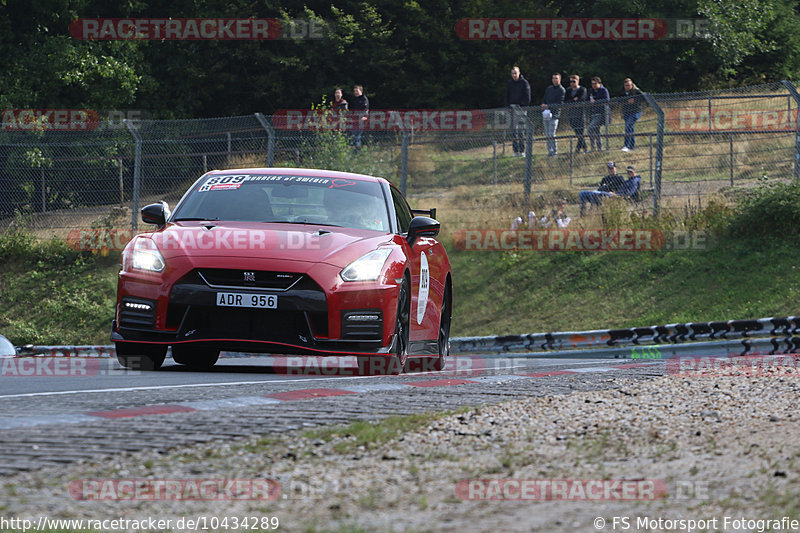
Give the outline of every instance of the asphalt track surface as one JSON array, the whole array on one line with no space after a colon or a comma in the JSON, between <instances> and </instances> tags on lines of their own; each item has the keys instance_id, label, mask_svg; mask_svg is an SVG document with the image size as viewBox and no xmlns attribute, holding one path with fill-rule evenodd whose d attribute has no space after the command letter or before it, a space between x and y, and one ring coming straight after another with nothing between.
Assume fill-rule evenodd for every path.
<instances>
[{"instance_id":1,"label":"asphalt track surface","mask_svg":"<svg viewBox=\"0 0 800 533\"><path fill-rule=\"evenodd\" d=\"M575 390L596 390L616 387L614 377L645 378L666 373L663 362L632 363L624 360L594 359L557 359L461 355L451 358L443 372L427 371L398 375L362 375L353 358L293 358L249 357L223 358L209 371L192 371L167 359L161 371L142 372L123 369L114 359L41 357L0 359L0 475L133 452L148 451L159 453L189 445L285 432L356 420L376 420L389 415L451 410L533 396L567 394Z\"/></svg>"}]
</instances>

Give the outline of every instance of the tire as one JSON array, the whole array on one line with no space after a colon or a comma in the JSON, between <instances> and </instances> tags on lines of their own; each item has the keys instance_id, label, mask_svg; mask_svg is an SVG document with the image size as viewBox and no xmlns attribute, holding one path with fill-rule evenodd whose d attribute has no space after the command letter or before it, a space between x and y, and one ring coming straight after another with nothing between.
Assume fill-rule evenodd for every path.
<instances>
[{"instance_id":1,"label":"tire","mask_svg":"<svg viewBox=\"0 0 800 533\"><path fill-rule=\"evenodd\" d=\"M449 355L450 351L450 333L452 313L451 309L452 303L451 288L448 282L445 287L441 310L441 315L438 339L438 356L433 365L435 370L440 371L444 369L446 363L446 359Z\"/></svg>"},{"instance_id":2,"label":"tire","mask_svg":"<svg viewBox=\"0 0 800 533\"><path fill-rule=\"evenodd\" d=\"M175 362L189 367L195 369L208 369L214 366L218 360L220 351L217 349L206 347L186 345L172 345L172 356Z\"/></svg>"},{"instance_id":3,"label":"tire","mask_svg":"<svg viewBox=\"0 0 800 533\"><path fill-rule=\"evenodd\" d=\"M410 294L408 278L404 276L403 281L400 286L398 294L398 305L395 320L395 333L391 352L394 356L389 363L388 373L393 374L399 374L407 371L408 363L409 330L410 324Z\"/></svg>"},{"instance_id":4,"label":"tire","mask_svg":"<svg viewBox=\"0 0 800 533\"><path fill-rule=\"evenodd\" d=\"M118 362L124 367L134 370L158 370L163 363L166 356L167 345L155 345L140 343L134 343L127 342L123 343L115 343Z\"/></svg>"}]
</instances>

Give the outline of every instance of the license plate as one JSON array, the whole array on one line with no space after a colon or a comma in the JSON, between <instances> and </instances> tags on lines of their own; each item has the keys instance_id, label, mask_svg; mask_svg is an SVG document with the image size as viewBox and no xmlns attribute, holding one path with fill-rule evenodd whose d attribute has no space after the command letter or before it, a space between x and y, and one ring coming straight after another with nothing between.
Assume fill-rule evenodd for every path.
<instances>
[{"instance_id":1,"label":"license plate","mask_svg":"<svg viewBox=\"0 0 800 533\"><path fill-rule=\"evenodd\" d=\"M278 298L276 295L263 295L243 293L218 292L216 296L216 302L217 306L256 308L276 309Z\"/></svg>"}]
</instances>

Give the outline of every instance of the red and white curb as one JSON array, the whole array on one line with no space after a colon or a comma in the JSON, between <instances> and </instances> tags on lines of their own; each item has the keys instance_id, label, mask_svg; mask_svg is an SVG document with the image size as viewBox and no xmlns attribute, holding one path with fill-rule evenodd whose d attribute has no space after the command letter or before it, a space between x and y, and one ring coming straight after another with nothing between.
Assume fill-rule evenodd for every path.
<instances>
[{"instance_id":1,"label":"red and white curb","mask_svg":"<svg viewBox=\"0 0 800 533\"><path fill-rule=\"evenodd\" d=\"M625 369L649 366L659 363L635 363L600 367L578 368L531 373L483 376L466 378L453 378L358 385L351 385L332 388L313 388L292 390L255 396L246 396L209 400L200 400L126 408L93 411L84 413L32 416L18 417L0 417L0 429L16 429L43 425L64 424L77 424L107 419L120 419L137 417L206 411L298 401L326 397L347 396L355 394L390 391L412 390L422 388L443 387L487 383L496 383L516 380L607 371L615 369ZM408 376L399 376L398 379L408 379ZM114 388L106 392L115 392Z\"/></svg>"}]
</instances>

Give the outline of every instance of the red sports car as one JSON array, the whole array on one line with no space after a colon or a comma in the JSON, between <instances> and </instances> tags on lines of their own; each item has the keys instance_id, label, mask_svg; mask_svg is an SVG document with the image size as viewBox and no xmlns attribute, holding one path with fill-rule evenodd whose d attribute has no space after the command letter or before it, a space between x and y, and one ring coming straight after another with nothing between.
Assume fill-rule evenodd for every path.
<instances>
[{"instance_id":1,"label":"red sports car","mask_svg":"<svg viewBox=\"0 0 800 533\"><path fill-rule=\"evenodd\" d=\"M142 208L142 221L158 226L154 232L136 235L123 251L112 337L120 363L128 368L157 369L162 365L169 345L175 362L199 368L214 366L221 350L306 355L352 355L382 358L391 373L407 370L409 359L424 357L440 370L448 353L452 303L452 279L450 263L443 245L436 239L440 225L434 218L436 210L412 211L400 191L385 179L351 173L295 168L258 168L207 172L194 183L171 214L165 201Z\"/></svg>"}]
</instances>

